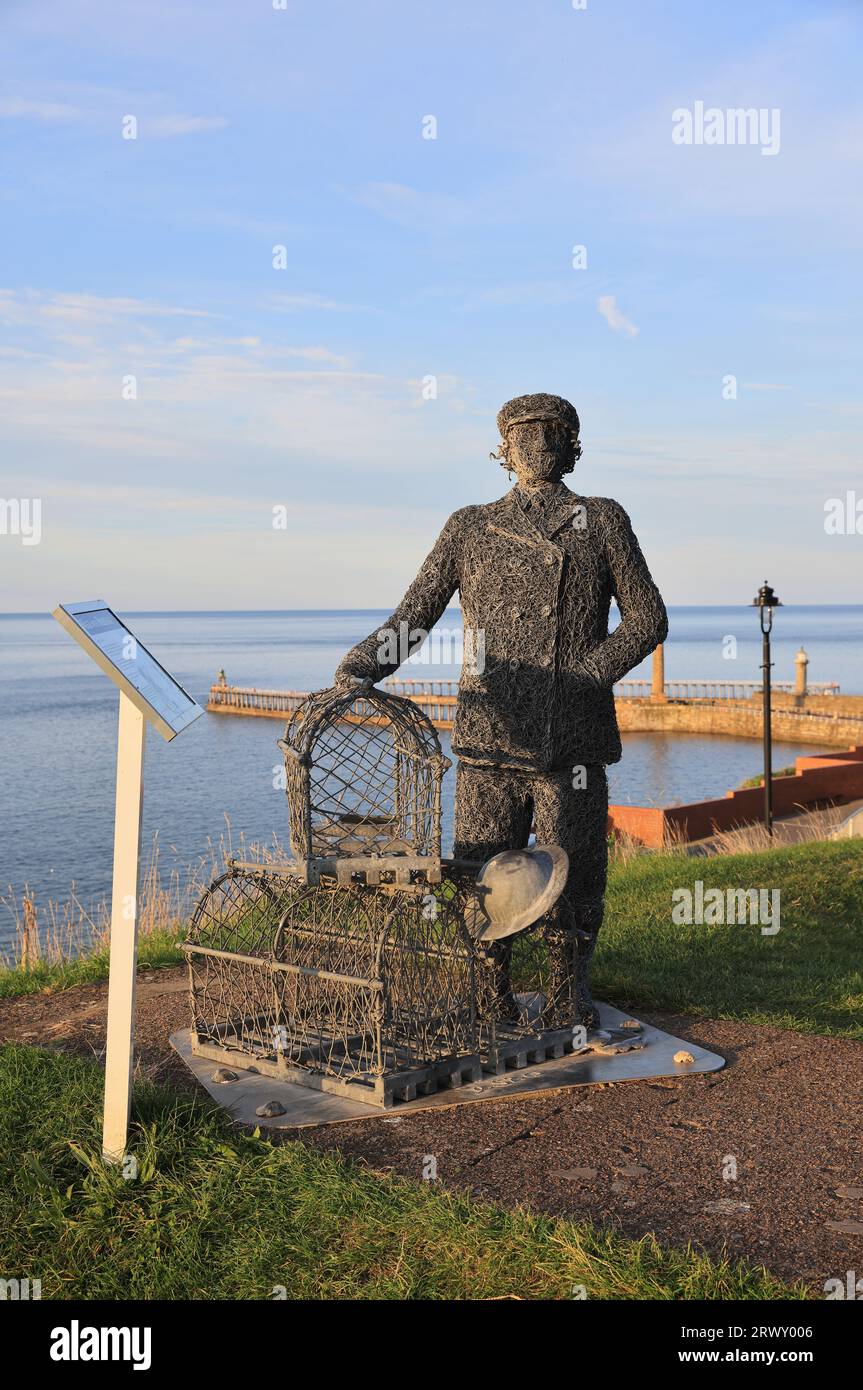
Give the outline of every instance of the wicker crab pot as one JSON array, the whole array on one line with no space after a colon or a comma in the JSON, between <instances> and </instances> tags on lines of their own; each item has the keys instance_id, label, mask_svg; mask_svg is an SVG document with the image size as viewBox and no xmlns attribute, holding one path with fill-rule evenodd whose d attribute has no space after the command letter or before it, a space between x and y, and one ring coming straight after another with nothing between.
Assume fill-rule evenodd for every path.
<instances>
[{"instance_id":1,"label":"wicker crab pot","mask_svg":"<svg viewBox=\"0 0 863 1390\"><path fill-rule=\"evenodd\" d=\"M438 883L441 879L441 782L450 761L443 755L435 728L415 703L366 685L358 695L356 687L338 687L313 694L294 712L280 746L285 754L291 849L298 873L312 884L327 876L341 883Z\"/></svg>"},{"instance_id":2,"label":"wicker crab pot","mask_svg":"<svg viewBox=\"0 0 863 1390\"><path fill-rule=\"evenodd\" d=\"M292 860L282 864L231 862L200 899L184 949L189 963L193 1051L198 1055L385 1107L516 1066L568 1051L566 1034L546 1035L537 1009L526 1006L522 1016L502 1018L491 984L490 965L499 943L482 941L484 930L500 932L501 879L497 878L497 922L491 923L482 905L491 885L483 881L491 865L441 859L441 782L448 763L431 722L414 702L376 689L339 687L313 694L294 712L280 745L285 755ZM528 979L537 999L543 998L541 961Z\"/></svg>"},{"instance_id":3,"label":"wicker crab pot","mask_svg":"<svg viewBox=\"0 0 863 1390\"><path fill-rule=\"evenodd\" d=\"M402 697L341 687L312 695L293 715L280 745L285 753L292 861L271 865L232 862L207 891L196 909L185 949L189 963L194 1053L384 1107L481 1077L477 1047L476 954L465 926L462 897L456 887L442 885L440 814L441 780L448 765L435 731L421 710Z\"/></svg>"},{"instance_id":4,"label":"wicker crab pot","mask_svg":"<svg viewBox=\"0 0 863 1390\"><path fill-rule=\"evenodd\" d=\"M431 917L421 895L401 892L384 893L358 885L309 885L288 866L232 865L210 887L196 910L187 943L193 1015L192 1051L228 1066L252 1067L265 1074L384 1107L481 1077L476 1047L474 956L457 912L448 910Z\"/></svg>"}]
</instances>

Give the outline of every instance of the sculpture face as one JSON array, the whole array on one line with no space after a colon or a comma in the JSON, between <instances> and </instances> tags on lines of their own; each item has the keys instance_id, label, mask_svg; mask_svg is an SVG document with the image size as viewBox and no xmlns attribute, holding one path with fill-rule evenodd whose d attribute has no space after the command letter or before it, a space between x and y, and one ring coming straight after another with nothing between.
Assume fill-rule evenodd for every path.
<instances>
[{"instance_id":1,"label":"sculpture face","mask_svg":"<svg viewBox=\"0 0 863 1390\"><path fill-rule=\"evenodd\" d=\"M554 420L536 420L513 425L507 435L507 465L516 472L519 484L529 486L559 481L574 466L574 450L571 432L561 422Z\"/></svg>"}]
</instances>

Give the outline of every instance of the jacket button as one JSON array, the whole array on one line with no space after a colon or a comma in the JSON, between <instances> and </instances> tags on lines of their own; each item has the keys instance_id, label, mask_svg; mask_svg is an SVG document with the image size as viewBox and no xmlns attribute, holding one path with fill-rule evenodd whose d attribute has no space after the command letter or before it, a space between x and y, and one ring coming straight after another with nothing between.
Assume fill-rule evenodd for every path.
<instances>
[{"instance_id":1,"label":"jacket button","mask_svg":"<svg viewBox=\"0 0 863 1390\"><path fill-rule=\"evenodd\" d=\"M541 611L543 616L547 617L551 616L553 610L551 605L544 605Z\"/></svg>"},{"instance_id":2,"label":"jacket button","mask_svg":"<svg viewBox=\"0 0 863 1390\"><path fill-rule=\"evenodd\" d=\"M540 658L539 665L543 667L547 667L551 665L552 657L547 655Z\"/></svg>"},{"instance_id":3,"label":"jacket button","mask_svg":"<svg viewBox=\"0 0 863 1390\"><path fill-rule=\"evenodd\" d=\"M544 561L546 565L551 566L554 562L555 558L552 554L548 553L544 556Z\"/></svg>"}]
</instances>

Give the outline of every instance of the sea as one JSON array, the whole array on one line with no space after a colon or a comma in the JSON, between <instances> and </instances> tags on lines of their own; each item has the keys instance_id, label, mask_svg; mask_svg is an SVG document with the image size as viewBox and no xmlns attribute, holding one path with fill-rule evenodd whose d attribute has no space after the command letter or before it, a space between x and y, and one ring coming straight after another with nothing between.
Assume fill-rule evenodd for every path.
<instances>
[{"instance_id":1,"label":"sea","mask_svg":"<svg viewBox=\"0 0 863 1390\"><path fill-rule=\"evenodd\" d=\"M73 890L80 903L93 905L110 892L118 695L114 686L49 614L0 614L0 753L3 769L0 813L0 953L14 937L13 905L26 889L43 915L49 902L64 903ZM284 732L280 720L206 714L168 744L154 729L147 732L142 852L148 858L156 845L164 875L225 851L287 842L287 808L276 741ZM327 686L344 651L387 619L383 610L150 613L120 614L134 633L203 706L220 669L230 684L307 691ZM693 734L633 733L624 736L623 760L609 769L611 802L646 805L670 804L721 795L760 770L761 746L756 740ZM670 632L665 651L665 679L760 679L761 642L757 611L746 607L679 607L669 609ZM773 638L774 680L794 680L794 655L802 644L808 653L810 681L837 681L843 693L863 693L863 606L787 606L776 611ZM429 660L404 666L399 674L425 678L457 677L458 668ZM779 767L820 746L776 742L773 765ZM443 833L445 851L451 843L454 771L450 771L444 788ZM461 624L457 610L440 621L449 633ZM435 656L452 654L452 643L433 647ZM630 677L650 677L649 659Z\"/></svg>"}]
</instances>

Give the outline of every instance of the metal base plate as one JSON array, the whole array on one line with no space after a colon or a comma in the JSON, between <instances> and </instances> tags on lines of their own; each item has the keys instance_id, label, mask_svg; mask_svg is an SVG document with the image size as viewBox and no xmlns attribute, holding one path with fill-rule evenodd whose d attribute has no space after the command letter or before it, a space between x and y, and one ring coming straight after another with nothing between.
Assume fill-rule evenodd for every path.
<instances>
[{"instance_id":1,"label":"metal base plate","mask_svg":"<svg viewBox=\"0 0 863 1390\"><path fill-rule=\"evenodd\" d=\"M594 1052L567 1055L429 1096L421 1096L398 1106L398 1114L574 1087L709 1072L721 1069L726 1062L721 1056L645 1023L641 1035L644 1047L610 1056ZM189 1029L172 1034L169 1042L215 1101L229 1111L234 1121L267 1129L289 1129L380 1117L382 1112L352 1099L311 1090L295 1083L276 1080L230 1062L238 1080L221 1084L211 1079L219 1064L192 1053ZM599 1004L602 1030L621 1029L632 1017L609 1005ZM285 1114L263 1120L254 1112L269 1101L279 1101ZM692 1056L693 1062L676 1063L673 1056L682 1050Z\"/></svg>"}]
</instances>

